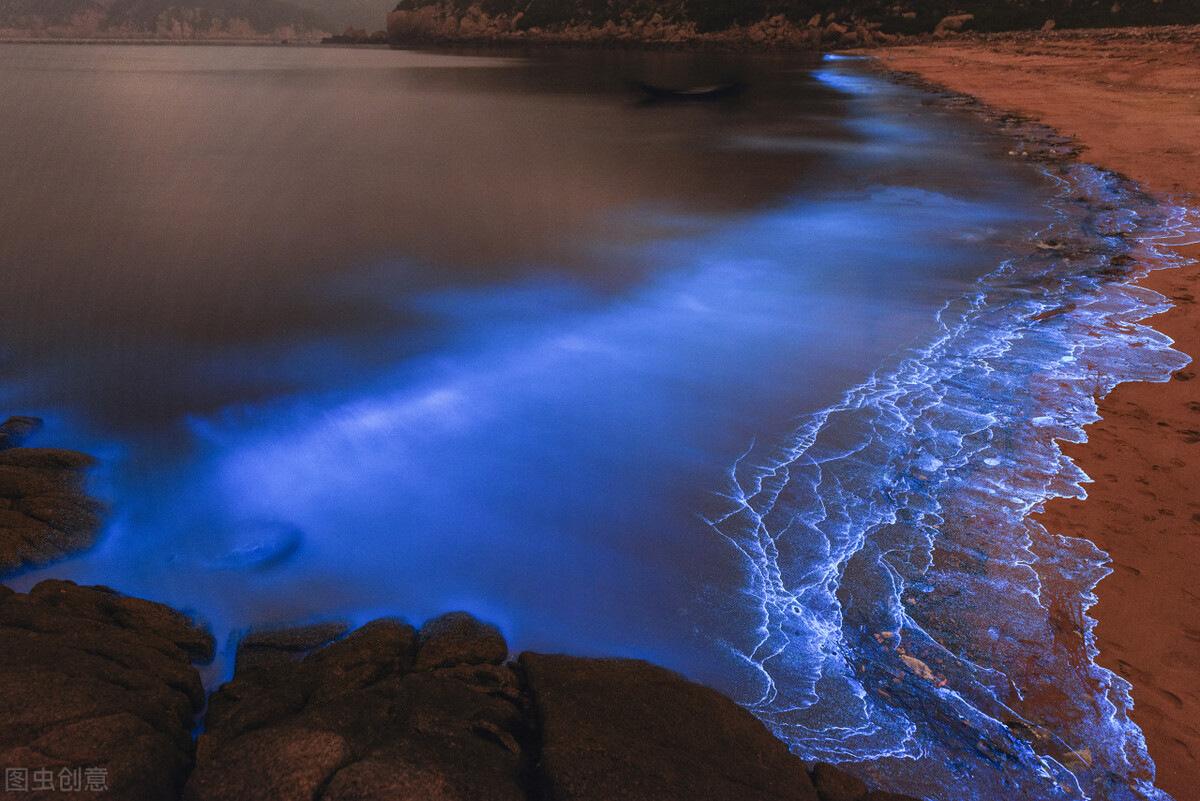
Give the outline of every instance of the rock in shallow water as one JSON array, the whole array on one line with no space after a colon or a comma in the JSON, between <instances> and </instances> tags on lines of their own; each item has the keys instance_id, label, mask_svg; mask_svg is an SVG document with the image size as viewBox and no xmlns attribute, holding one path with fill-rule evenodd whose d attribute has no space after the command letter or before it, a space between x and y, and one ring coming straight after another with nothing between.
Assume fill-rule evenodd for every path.
<instances>
[{"instance_id":1,"label":"rock in shallow water","mask_svg":"<svg viewBox=\"0 0 1200 801\"><path fill-rule=\"evenodd\" d=\"M251 668L269 666L275 664L299 662L311 651L328 644L346 634L351 625L343 622L328 622L299 627L255 632L244 637L238 645L236 653L235 672L241 672Z\"/></svg>"},{"instance_id":2,"label":"rock in shallow water","mask_svg":"<svg viewBox=\"0 0 1200 801\"><path fill-rule=\"evenodd\" d=\"M106 790L79 797L158 800L183 797L189 801L254 801L264 799L319 801L442 801L731 798L779 801L888 801L904 797L855 794L864 787L831 766L816 766L817 791L804 766L751 715L718 693L641 661L523 654L517 665L500 663L508 648L498 630L461 613L442 616L417 631L394 619L378 620L332 642L346 627L337 623L251 634L241 644L234 678L210 696L204 730L194 748L189 731L204 700L199 675L191 663L212 658L213 638L173 609L102 588L46 580L25 595L0 587L0 768L101 771Z\"/></svg>"},{"instance_id":3,"label":"rock in shallow water","mask_svg":"<svg viewBox=\"0 0 1200 801\"><path fill-rule=\"evenodd\" d=\"M860 801L867 793L867 786L860 780L827 763L817 761L812 768L811 775L821 801Z\"/></svg>"},{"instance_id":4,"label":"rock in shallow water","mask_svg":"<svg viewBox=\"0 0 1200 801\"><path fill-rule=\"evenodd\" d=\"M21 445L30 436L42 427L43 422L39 417L14 416L8 418L0 427L0 450Z\"/></svg>"},{"instance_id":5,"label":"rock in shallow water","mask_svg":"<svg viewBox=\"0 0 1200 801\"><path fill-rule=\"evenodd\" d=\"M867 789L829 765L822 769L827 783L862 789L857 797L818 795L806 768L748 712L716 692L642 661L522 654L517 664L501 664L509 650L498 630L463 613L451 613L426 624L419 633L395 620L379 620L309 654L301 661L240 662L233 679L211 695L205 731L199 738L197 767L184 792L186 801L279 799L413 801L652 799L722 798L771 801L858 801ZM304 629L251 635L250 648L273 642L310 644Z\"/></svg>"},{"instance_id":6,"label":"rock in shallow water","mask_svg":"<svg viewBox=\"0 0 1200 801\"><path fill-rule=\"evenodd\" d=\"M198 529L189 539L196 552L197 561L206 568L216 570L265 570L279 566L295 556L303 545L304 535L301 529L287 522L271 520L246 520L224 525L216 535Z\"/></svg>"},{"instance_id":7,"label":"rock in shallow water","mask_svg":"<svg viewBox=\"0 0 1200 801\"><path fill-rule=\"evenodd\" d=\"M527 737L514 677L508 668L487 664L418 669L417 635L412 628L391 619L363 626L345 638L309 654L302 662L255 666L240 670L212 696L204 734L200 736L197 768L184 793L188 800L293 798L320 799L525 799L522 743Z\"/></svg>"},{"instance_id":8,"label":"rock in shallow water","mask_svg":"<svg viewBox=\"0 0 1200 801\"><path fill-rule=\"evenodd\" d=\"M804 765L750 713L719 693L688 681L669 671L637 660L593 659L525 653L519 659L543 733L539 774L548 798L576 801L597 801L619 798L629 801L668 801L672 799L724 798L817 801L818 797Z\"/></svg>"},{"instance_id":9,"label":"rock in shallow water","mask_svg":"<svg viewBox=\"0 0 1200 801\"><path fill-rule=\"evenodd\" d=\"M193 751L191 732L194 717L205 704L200 676L191 661L213 658L213 638L179 613L163 605L124 597L104 587L81 587L65 581L43 581L25 595L0 587L0 766L34 777L35 771L49 771L50 783L61 791L64 782L84 781L85 772L107 789L85 797L154 801L176 797L191 767ZM22 798L61 797L51 790Z\"/></svg>"},{"instance_id":10,"label":"rock in shallow water","mask_svg":"<svg viewBox=\"0 0 1200 801\"><path fill-rule=\"evenodd\" d=\"M84 494L85 471L96 462L92 457L70 450L22 447L20 443L40 426L38 418L9 418L0 428L0 576L51 562L92 545L100 528L103 505Z\"/></svg>"},{"instance_id":11,"label":"rock in shallow water","mask_svg":"<svg viewBox=\"0 0 1200 801\"><path fill-rule=\"evenodd\" d=\"M459 612L447 614L427 622L417 635L420 648L416 663L419 669L451 666L459 664L502 663L509 657L507 643L498 629L494 626L480 622L468 614Z\"/></svg>"}]
</instances>

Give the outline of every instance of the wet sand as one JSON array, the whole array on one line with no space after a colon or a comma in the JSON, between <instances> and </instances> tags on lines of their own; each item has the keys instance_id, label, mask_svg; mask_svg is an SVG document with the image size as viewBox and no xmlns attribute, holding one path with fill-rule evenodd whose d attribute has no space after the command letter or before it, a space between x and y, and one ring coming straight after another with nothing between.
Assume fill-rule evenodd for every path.
<instances>
[{"instance_id":1,"label":"wet sand","mask_svg":"<svg viewBox=\"0 0 1200 801\"><path fill-rule=\"evenodd\" d=\"M1088 442L1065 449L1093 479L1087 501L1058 499L1048 504L1040 520L1052 534L1088 537L1111 555L1113 572L1097 588L1099 602L1090 612L1097 620L1098 662L1133 683L1134 719L1142 729L1157 770L1156 785L1179 801L1200 800L1200 366L1193 362L1164 384L1137 383L1118 386L1100 405L1101 420L1088 428ZM1020 113L1075 137L1085 148L1082 159L1131 177L1151 189L1197 206L1200 195L1200 27L1028 33L966 38L870 51L887 69L916 73L926 80L978 98L996 108ZM1175 340L1178 351L1200 358L1200 262L1183 268L1154 272L1141 283L1169 297L1175 307L1148 322ZM1178 248L1187 258L1200 259L1200 245Z\"/></svg>"}]
</instances>

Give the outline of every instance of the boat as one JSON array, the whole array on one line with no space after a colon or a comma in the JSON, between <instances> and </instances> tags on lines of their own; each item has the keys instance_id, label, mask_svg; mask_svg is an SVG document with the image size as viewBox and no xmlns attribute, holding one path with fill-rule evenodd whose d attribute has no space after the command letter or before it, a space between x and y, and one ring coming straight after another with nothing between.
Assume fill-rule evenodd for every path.
<instances>
[{"instance_id":1,"label":"boat","mask_svg":"<svg viewBox=\"0 0 1200 801\"><path fill-rule=\"evenodd\" d=\"M638 80L630 81L632 85L641 92L645 94L648 100L657 101L714 100L730 98L739 95L748 88L748 84L740 79L736 79L717 84L683 88L670 88L649 84Z\"/></svg>"}]
</instances>

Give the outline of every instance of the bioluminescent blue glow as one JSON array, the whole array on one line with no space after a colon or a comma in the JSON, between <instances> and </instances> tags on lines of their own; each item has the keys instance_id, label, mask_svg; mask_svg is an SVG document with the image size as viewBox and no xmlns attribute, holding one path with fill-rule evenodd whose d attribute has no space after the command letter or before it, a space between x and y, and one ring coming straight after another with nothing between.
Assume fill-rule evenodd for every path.
<instances>
[{"instance_id":1,"label":"bioluminescent blue glow","mask_svg":"<svg viewBox=\"0 0 1200 801\"><path fill-rule=\"evenodd\" d=\"M1128 236L1141 235L1137 258L1150 267L1174 266L1174 258L1154 247L1190 226L1177 209L1161 207L1110 176L1078 166L1061 177L1059 217L1030 256L1012 259L939 311L936 336L846 393L840 402L804 418L787 438L751 450L734 462L727 491L707 520L744 561L743 591L722 596L730 613L756 622L727 643L746 662L745 702L801 753L836 762L888 758L864 770L900 787L957 787L968 798L1161 798L1141 733L1128 717L1130 684L1096 664L1090 607L1095 585L1107 572L1107 556L1086 540L1053 538L1030 515L1051 497L1083 497L1087 477L1061 454L1057 441L1083 441L1083 427L1097 419L1095 400L1123 380L1163 381L1189 361L1165 337L1138 322L1166 307L1164 297L1113 279L1110 258L1129 253ZM1079 199L1120 208L1107 213L1079 214Z\"/></svg>"},{"instance_id":2,"label":"bioluminescent blue glow","mask_svg":"<svg viewBox=\"0 0 1200 801\"><path fill-rule=\"evenodd\" d=\"M1085 541L1052 541L1028 515L1050 496L1080 494L1083 477L1056 448L1095 416L1095 399L1121 380L1161 380L1184 359L1140 320L1164 302L1108 268L1114 254L1162 264L1149 234L1174 230L1170 210L1085 167L1051 178L1004 155L1009 146L971 119L837 59L811 65L691 54L567 54L552 62L371 51L250 48L62 48L62 60L16 45L0 54L25 66L0 72L0 145L16 155L0 167L0 216L18 223L0 249L12 309L4 320L1 395L9 411L51 418L43 442L96 451L107 460L94 485L113 507L102 541L92 552L17 579L20 588L49 575L111 586L197 613L228 647L250 626L397 615L415 622L459 608L501 625L514 648L647 657L720 688L749 706L801 756L856 764L858 772L928 799L1158 798L1141 735L1128 719L1129 686L1095 665L1087 610L1105 558ZM736 103L640 106L623 89L631 74L679 86L701 71L746 75L752 89ZM1127 212L1094 213L1077 197L1109 200Z\"/></svg>"}]
</instances>

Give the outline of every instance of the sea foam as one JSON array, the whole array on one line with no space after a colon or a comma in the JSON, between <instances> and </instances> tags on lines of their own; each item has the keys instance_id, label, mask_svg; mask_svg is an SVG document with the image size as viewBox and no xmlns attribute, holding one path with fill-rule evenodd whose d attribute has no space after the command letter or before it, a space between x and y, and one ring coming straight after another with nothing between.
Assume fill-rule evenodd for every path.
<instances>
[{"instance_id":1,"label":"sea foam","mask_svg":"<svg viewBox=\"0 0 1200 801\"><path fill-rule=\"evenodd\" d=\"M1170 306L1164 297L1134 283L1152 269L1175 266L1182 260L1162 246L1195 239L1195 217L1180 206L1154 199L1120 177L1083 164L1057 168L1053 225L1038 234L1025 254L1009 260L940 310L935 336L898 356L825 410L801 417L786 441L756 444L731 467L728 485L703 519L741 554L745 582L727 611L754 615L759 625L724 644L745 666L742 701L804 758L856 763L879 784L936 799L1162 799L1142 734L1129 718L1130 684L1095 663L1094 586L1110 571L1106 554L1087 540L1052 535L1032 516L1052 497L1085 497L1086 475L1062 453L1059 443L1084 441L1084 427L1098 419L1096 402L1122 381L1164 381L1190 360L1165 336L1141 322Z\"/></svg>"}]
</instances>

